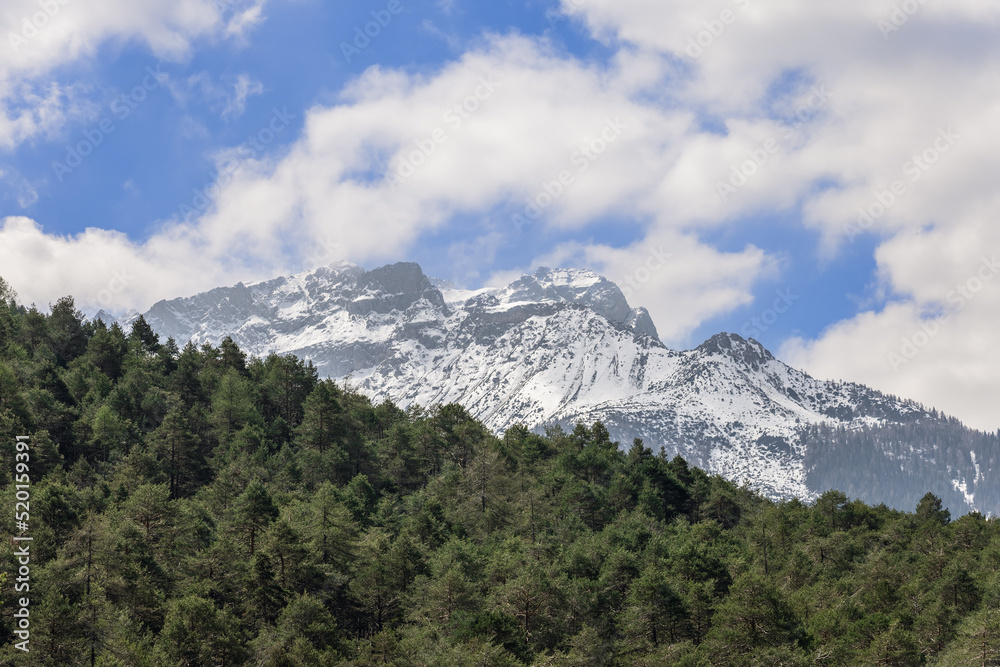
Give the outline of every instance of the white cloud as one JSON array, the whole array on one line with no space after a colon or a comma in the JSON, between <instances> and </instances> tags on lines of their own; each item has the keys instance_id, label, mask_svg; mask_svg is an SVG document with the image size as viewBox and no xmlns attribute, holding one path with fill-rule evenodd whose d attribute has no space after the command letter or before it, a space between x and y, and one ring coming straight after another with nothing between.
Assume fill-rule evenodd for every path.
<instances>
[{"instance_id":1,"label":"white cloud","mask_svg":"<svg viewBox=\"0 0 1000 667\"><path fill-rule=\"evenodd\" d=\"M249 5L235 1L224 3L234 7L233 15L226 21L225 36L240 39L245 39L247 33L264 21L263 8L266 0L253 0Z\"/></svg>"},{"instance_id":2,"label":"white cloud","mask_svg":"<svg viewBox=\"0 0 1000 667\"><path fill-rule=\"evenodd\" d=\"M61 296L73 295L79 306L92 311L102 308L114 309L163 297L160 283L179 293L192 293L201 288L206 280L230 282L234 274L223 265L200 267L190 275L179 269L198 259L190 254L195 245L179 230L155 237L145 244L136 244L119 232L91 228L76 236L60 236L44 233L38 224L28 218L8 217L0 230L0 264L3 268L3 277L14 286L23 302L45 306Z\"/></svg>"},{"instance_id":3,"label":"white cloud","mask_svg":"<svg viewBox=\"0 0 1000 667\"><path fill-rule=\"evenodd\" d=\"M309 109L302 136L288 149L243 156L241 167L201 219L166 224L162 233L141 246L93 229L70 240L46 236L22 221L0 233L4 253L14 240L42 253L99 257L108 266L131 257L148 269L129 291L117 296L117 305L147 305L149 300L298 267L319 239L335 238L345 257L364 263L401 258L423 235L470 216L527 214L532 203L546 210L534 225L578 232L604 217L635 220L645 231L644 239L624 248L582 242L561 247L549 256L593 265L619 281L635 274L659 244L674 244L677 261L651 273L632 299L650 306L666 338L679 341L703 321L748 303L753 282L776 271L774 260L757 247L727 254L698 239L702 229L738 224L758 213L803 210L802 224L819 232L825 254L858 252L850 237L861 207L878 213L879 197L892 202L860 232L879 238L877 289L892 298L891 305L834 325L816 340L791 340L783 351L810 371L858 380L934 403L977 425L1000 425L984 396L1000 392L1000 360L983 345L1000 324L991 287L982 289L913 360L893 371L885 357L928 316L948 304L949 291L979 265L979 255L1000 245L993 231L1000 204L993 181L1000 168L1000 85L993 69L1000 53L1000 5L972 0L925 4L896 31L884 34L877 23L893 11L890 0L735 0L563 0L563 6L617 51L607 64L580 61L554 51L543 41L516 36L496 37L435 73L423 75L373 67L344 90L337 105ZM204 4L190 0L179 5L157 5L158 28L128 21L130 32L106 27L93 34L145 39L156 52L182 54L195 36L218 31L219 16L203 14ZM0 138L40 132L45 122L30 117L0 126ZM157 269L156 262L177 260L192 268L182 276ZM494 230L502 239L519 238L513 221ZM61 52L88 50L91 41L65 41ZM401 175L393 187L380 178L388 170ZM99 254L95 238L109 242L107 256ZM944 151L941 134L955 138ZM914 171L914 155L928 163Z\"/></svg>"},{"instance_id":4,"label":"white cloud","mask_svg":"<svg viewBox=\"0 0 1000 667\"><path fill-rule=\"evenodd\" d=\"M0 61L0 149L10 149L34 137L58 131L70 118L86 114L86 102L68 94L67 88L47 79L54 69L69 62L93 57L101 46L110 43L141 42L159 59L181 61L189 56L197 39L239 35L261 20L263 0L233 2L231 7L212 0L146 0L139 3L126 0L103 0L97 3L80 0L47 0L39 3L0 2L0 34L3 38Z\"/></svg>"},{"instance_id":5,"label":"white cloud","mask_svg":"<svg viewBox=\"0 0 1000 667\"><path fill-rule=\"evenodd\" d=\"M80 100L76 89L55 83L44 85L25 82L9 83L0 78L0 150L9 150L29 139L39 136L51 136L60 130L69 116L85 116L93 113L93 107Z\"/></svg>"},{"instance_id":6,"label":"white cloud","mask_svg":"<svg viewBox=\"0 0 1000 667\"><path fill-rule=\"evenodd\" d=\"M232 94L227 96L226 103L222 111L222 118L229 120L237 118L243 114L246 108L247 99L251 96L263 94L264 90L263 83L246 74L239 74L233 85L233 90Z\"/></svg>"},{"instance_id":7,"label":"white cloud","mask_svg":"<svg viewBox=\"0 0 1000 667\"><path fill-rule=\"evenodd\" d=\"M13 199L21 209L25 209L35 204L38 200L38 193L34 186L28 181L23 176L18 170L8 165L0 165L0 183L4 183L9 187L10 191L4 198Z\"/></svg>"},{"instance_id":8,"label":"white cloud","mask_svg":"<svg viewBox=\"0 0 1000 667\"><path fill-rule=\"evenodd\" d=\"M1000 393L1000 356L987 342L1000 325L1000 295L991 282L951 318L913 358L893 369L887 358L904 346L904 339L920 338L929 317L958 303L947 300L1000 245L993 228L1000 214L1000 200L993 182L1000 168L1000 89L993 65L1000 54L1000 5L969 0L946 3L920 3L912 16L892 13L899 2L858 0L822 0L806 3L777 0L677 0L667 12L657 0L562 0L563 10L581 20L598 37L683 63L689 74L675 91L679 104L724 123L729 135L724 139L707 135L686 147L680 158L686 168L675 170L662 191L675 209L710 222L721 214L737 220L755 210L769 211L802 205L803 223L821 233L824 255L859 251L851 242L859 234L875 234L879 241L876 292L890 297L889 305L834 324L816 340L791 339L782 354L818 375L857 380L940 407L981 428L996 429L1000 422L990 398ZM771 160L729 198L723 211L713 210L707 199L684 195L704 190L703 176L712 172L711 157L723 151L736 163L741 153L777 130L768 124L788 117L803 89L820 83L833 94Z\"/></svg>"},{"instance_id":9,"label":"white cloud","mask_svg":"<svg viewBox=\"0 0 1000 667\"><path fill-rule=\"evenodd\" d=\"M233 120L243 115L249 97L262 94L264 90L263 84L249 74L243 73L217 83L206 70L179 80L165 77L166 85L174 98L180 105L186 107L194 100L204 103L224 120Z\"/></svg>"},{"instance_id":10,"label":"white cloud","mask_svg":"<svg viewBox=\"0 0 1000 667\"><path fill-rule=\"evenodd\" d=\"M879 311L867 311L831 326L816 340L791 339L780 350L781 357L822 377L854 379L901 396L910 397L957 416L978 429L993 431L1000 427L996 414L997 371L1000 367L1000 346L996 346L996 332L1000 327L1000 231L991 223L981 220L967 220L924 232L902 233L886 241L878 250L879 273L884 283L900 298Z\"/></svg>"},{"instance_id":11,"label":"white cloud","mask_svg":"<svg viewBox=\"0 0 1000 667\"><path fill-rule=\"evenodd\" d=\"M400 258L424 232L446 227L456 216L492 214L501 220L493 238L518 239L521 232L510 218L556 186L563 190L535 224L577 229L606 214L639 218L650 230L650 242L683 243L688 256L661 271L647 289L649 301L685 308L691 313L664 329L680 337L702 320L746 301L749 287L768 263L759 249L728 255L702 245L689 233L702 211L694 204L663 207L661 189L668 187L686 147L704 141L693 129L694 116L686 110L663 109L642 98L672 70L662 61L624 53L611 69L597 68L554 53L544 44L513 35L497 39L428 77L373 67L343 91L340 105L310 109L301 138L284 153L243 154L237 170L201 219L165 223L164 232L146 244L129 246L140 264L150 258L184 257L193 270L173 282L156 271L142 272L149 284L116 294L115 307L147 306L151 297L181 294L196 282L206 289L217 284L220 274L264 279L280 268L297 269L319 239L335 238L344 257L364 263ZM597 246L582 249L581 263L598 264L617 274L645 252L641 245L621 251ZM80 238L57 240L64 253L76 247L93 257L92 230ZM697 264L710 260L719 267L713 276L696 275ZM718 172L725 168L725 155L701 157ZM675 294L667 300L654 297L656 285ZM722 284L738 274L742 285L728 288ZM14 246L24 238L8 239L0 233L0 242ZM220 162L234 157L231 151L220 154ZM703 194L713 200L710 181Z\"/></svg>"},{"instance_id":12,"label":"white cloud","mask_svg":"<svg viewBox=\"0 0 1000 667\"><path fill-rule=\"evenodd\" d=\"M557 267L574 266L590 268L619 285L632 307L645 307L649 311L661 338L668 344L681 347L697 341L689 340L690 333L707 320L753 302L752 290L757 279L773 276L777 268L775 260L751 245L739 253L721 252L701 242L693 235L661 230L625 248L617 248L602 244L566 243L536 258L530 266L520 270L499 272L491 276L490 284L501 285L541 266Z\"/></svg>"}]
</instances>

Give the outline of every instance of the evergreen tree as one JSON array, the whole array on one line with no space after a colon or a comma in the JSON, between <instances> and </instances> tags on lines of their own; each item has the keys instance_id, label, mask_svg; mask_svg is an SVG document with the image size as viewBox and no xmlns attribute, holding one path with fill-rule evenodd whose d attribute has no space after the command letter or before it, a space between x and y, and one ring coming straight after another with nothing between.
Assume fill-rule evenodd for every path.
<instances>
[{"instance_id":1,"label":"evergreen tree","mask_svg":"<svg viewBox=\"0 0 1000 667\"><path fill-rule=\"evenodd\" d=\"M204 455L192 430L189 417L180 406L175 406L166 416L161 424L149 437L150 445L167 477L171 497L178 497L184 495L200 481L205 467Z\"/></svg>"},{"instance_id":2,"label":"evergreen tree","mask_svg":"<svg viewBox=\"0 0 1000 667\"><path fill-rule=\"evenodd\" d=\"M16 303L18 297L17 293L11 285L0 275L0 300L4 305L8 305L12 303Z\"/></svg>"},{"instance_id":3,"label":"evergreen tree","mask_svg":"<svg viewBox=\"0 0 1000 667\"><path fill-rule=\"evenodd\" d=\"M227 440L234 432L239 430L248 424L255 424L259 422L259 416L256 409L253 387L236 369L229 368L221 378L212 396L212 422L220 439Z\"/></svg>"},{"instance_id":4,"label":"evergreen tree","mask_svg":"<svg viewBox=\"0 0 1000 667\"><path fill-rule=\"evenodd\" d=\"M259 630L266 625L274 622L285 605L285 597L281 587L276 581L270 560L265 554L258 553L252 557L250 569L250 579L247 586L248 591L244 616Z\"/></svg>"},{"instance_id":5,"label":"evergreen tree","mask_svg":"<svg viewBox=\"0 0 1000 667\"><path fill-rule=\"evenodd\" d=\"M636 635L648 639L654 648L663 643L676 643L688 635L687 628L689 620L689 613L685 606L683 599L669 583L662 566L656 564L646 568L640 576L632 582L628 603L627 621Z\"/></svg>"},{"instance_id":6,"label":"evergreen tree","mask_svg":"<svg viewBox=\"0 0 1000 667\"><path fill-rule=\"evenodd\" d=\"M244 491L237 500L235 505L237 528L247 541L250 557L255 554L258 539L267 527L278 516L278 511L267 489L259 479L255 478L249 483Z\"/></svg>"},{"instance_id":7,"label":"evergreen tree","mask_svg":"<svg viewBox=\"0 0 1000 667\"><path fill-rule=\"evenodd\" d=\"M75 308L74 298L70 297L62 297L51 309L51 314L48 319L48 329L53 351L59 361L60 365L64 366L84 353L87 347L87 332L84 325L84 315Z\"/></svg>"},{"instance_id":8,"label":"evergreen tree","mask_svg":"<svg viewBox=\"0 0 1000 667\"><path fill-rule=\"evenodd\" d=\"M170 605L163 628L156 643L157 653L171 665L197 666L206 665L242 665L247 657L243 630L229 611L217 609L211 600L196 596L188 596L173 601Z\"/></svg>"},{"instance_id":9,"label":"evergreen tree","mask_svg":"<svg viewBox=\"0 0 1000 667\"><path fill-rule=\"evenodd\" d=\"M727 599L718 607L712 629L705 641L712 643L712 653L722 660L733 663L761 648L804 643L805 638L794 612L783 595L773 584L754 574L749 573L736 578Z\"/></svg>"},{"instance_id":10,"label":"evergreen tree","mask_svg":"<svg viewBox=\"0 0 1000 667\"><path fill-rule=\"evenodd\" d=\"M327 380L317 384L315 388L305 401L303 421L297 430L297 441L301 447L324 453L335 447L347 434L346 419L343 408L338 398L339 391L331 381Z\"/></svg>"},{"instance_id":11,"label":"evergreen tree","mask_svg":"<svg viewBox=\"0 0 1000 667\"><path fill-rule=\"evenodd\" d=\"M961 665L988 667L992 665L1000 665L1000 610L993 608L987 608L968 617L959 630L957 641L945 652L940 663L943 667L949 667Z\"/></svg>"},{"instance_id":12,"label":"evergreen tree","mask_svg":"<svg viewBox=\"0 0 1000 667\"><path fill-rule=\"evenodd\" d=\"M128 339L130 343L138 354L143 355L147 355L156 353L160 347L159 337L141 314L134 322L133 322Z\"/></svg>"},{"instance_id":13,"label":"evergreen tree","mask_svg":"<svg viewBox=\"0 0 1000 667\"><path fill-rule=\"evenodd\" d=\"M61 300L49 315L8 302L0 305L0 446L8 507L30 485L31 590L15 591L20 564L13 543L3 549L8 571L0 606L17 610L21 594L31 595L32 665L257 665L273 667L346 664L536 665L987 665L1000 663L997 604L1000 543L997 520L972 513L952 519L949 509L964 506L948 482L928 494L909 479L932 479L934 467L906 457L915 438L922 436L941 467L973 479L962 451L975 450L979 469L975 500L989 508L1000 496L989 483L1000 464L999 434L967 435L956 422L847 430L816 427L830 447L810 449L809 474L830 475L836 459L862 462L814 503L773 502L635 441L625 453L600 423L536 433L515 425L499 440L458 405L401 410L316 377L315 367L291 357L248 358L230 338L218 347L164 344L140 320L127 338L118 326L84 322L69 300ZM25 664L9 613L0 622L0 663ZM850 499L881 483L892 485L893 505L917 509L907 512ZM15 438L30 435L28 452L16 449Z\"/></svg>"}]
</instances>

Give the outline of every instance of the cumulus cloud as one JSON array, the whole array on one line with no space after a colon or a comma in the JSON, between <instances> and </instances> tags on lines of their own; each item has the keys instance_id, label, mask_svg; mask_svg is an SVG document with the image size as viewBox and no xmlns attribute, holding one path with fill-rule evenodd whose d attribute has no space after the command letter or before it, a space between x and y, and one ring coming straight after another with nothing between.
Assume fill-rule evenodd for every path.
<instances>
[{"instance_id":1,"label":"cumulus cloud","mask_svg":"<svg viewBox=\"0 0 1000 667\"><path fill-rule=\"evenodd\" d=\"M4 55L0 59L0 149L10 149L34 137L58 131L69 119L86 113L86 100L69 94L72 90L48 79L54 69L69 62L93 57L103 44L142 42L156 57L166 60L181 60L189 56L197 39L241 35L261 20L263 0L221 3L214 0L148 0L140 3L117 0L90 3L79 0L47 0L39 3L0 3L0 35L5 43L0 45Z\"/></svg>"},{"instance_id":2,"label":"cumulus cloud","mask_svg":"<svg viewBox=\"0 0 1000 667\"><path fill-rule=\"evenodd\" d=\"M689 285L712 284L710 294L692 295L692 316L680 319L677 333L746 299L749 288L766 263L759 249L733 255L741 275L740 286L721 296L717 286L730 271L725 256L682 235L711 215L721 220L726 215L707 179L699 193L663 206L676 175L687 146L703 143L689 110L663 108L646 100L646 93L676 74L668 62L625 54L609 69L594 67L552 52L545 43L511 35L493 38L486 48L468 53L430 78L374 67L343 91L341 104L309 111L303 136L280 161L251 161L218 197L213 210L200 221L200 229L217 249L239 244L246 250L309 245L312 239L333 234L351 259L366 262L402 257L423 233L443 228L458 216L492 213L502 221L497 238L517 239L527 225L546 225L563 229L579 229L606 215L630 216L650 228L650 244L661 232L702 249L702 259L718 258L718 276L690 278ZM606 263L617 272L631 249L613 261L597 248L582 255L582 261ZM727 155L706 153L701 159L717 172L727 169ZM678 276L679 263L659 274L658 281Z\"/></svg>"},{"instance_id":3,"label":"cumulus cloud","mask_svg":"<svg viewBox=\"0 0 1000 667\"><path fill-rule=\"evenodd\" d=\"M446 227L456 216L491 213L500 220L495 239L519 239L526 224L577 230L603 215L630 216L649 228L651 237L640 247L622 250L596 246L581 249L579 261L604 267L614 276L626 273L630 256L641 263L648 244L681 243L689 254L661 270L642 288L652 302L686 308L690 315L671 318L670 335L681 336L702 320L746 301L754 279L767 267L763 252L753 247L742 253L720 253L699 243L691 230L705 215L698 205L663 206L663 189L669 190L688 146L703 144L690 111L662 107L647 100L647 92L676 74L662 59L623 54L610 68L595 67L553 52L545 43L512 35L495 38L429 77L372 67L343 91L339 105L309 109L302 136L282 155L247 148L220 153L220 180L211 206L200 217L164 222L164 232L143 246L128 246L141 259L168 257L161 246L169 246L198 267L179 282L166 280L156 271L143 272L151 286L115 294L115 307L138 307L153 295L169 296L183 291L197 274L204 288L213 286L220 262L244 279L267 277L279 267L296 269L320 239L335 239L339 253L357 262L375 262L403 257L422 234ZM93 230L78 238L58 240L67 253L73 246L90 253ZM719 171L726 169L726 151L697 158ZM718 267L714 275L691 275L699 261ZM654 296L657 285L676 295L667 301ZM716 201L709 181L699 196ZM724 282L739 275L739 286L726 288ZM719 218L718 203L707 204Z\"/></svg>"},{"instance_id":4,"label":"cumulus cloud","mask_svg":"<svg viewBox=\"0 0 1000 667\"><path fill-rule=\"evenodd\" d=\"M141 42L158 58L177 61L189 57L198 39L240 36L261 20L263 0L220 2L213 0L152 0L140 3L112 0L95 4L71 0L48 0L36 3L0 3L0 36L5 37L0 60L0 150L9 150L37 137L55 135L72 119L90 117L96 112L82 84L66 85L54 80L53 71L65 64L94 57L102 45ZM93 228L74 236L47 235L37 223L25 217L4 218L0 232L0 261L5 277L18 287L22 298L42 306L66 294L78 295L80 304L93 310L100 307L120 309L166 296L157 283L187 292L204 286L206 280L227 281L238 273L238 262L222 261L188 275L177 269L200 253L191 254L199 244L198 235L182 225L170 226L141 245L118 232ZM247 96L258 93L259 84L249 78L239 77L220 105L220 112L234 116L241 112ZM12 187L19 207L26 208L38 199L34 187L9 167L0 170L0 179Z\"/></svg>"},{"instance_id":5,"label":"cumulus cloud","mask_svg":"<svg viewBox=\"0 0 1000 667\"><path fill-rule=\"evenodd\" d=\"M193 294L210 284L233 284L242 273L237 262L227 262L221 257L217 263L203 264L206 255L197 251L198 239L181 227L156 236L140 245L119 232L91 227L78 235L62 236L45 233L35 221L22 217L7 217L0 228L0 264L3 268L3 276L17 291L22 302L44 308L61 296L74 296L78 306L92 313L99 309L120 310L136 305L149 304L168 295Z\"/></svg>"},{"instance_id":6,"label":"cumulus cloud","mask_svg":"<svg viewBox=\"0 0 1000 667\"><path fill-rule=\"evenodd\" d=\"M557 267L574 266L591 268L619 285L632 306L648 308L660 336L666 343L677 346L690 345L689 334L707 320L752 302L755 280L773 276L777 270L777 262L757 247L750 246L739 252L722 252L698 240L694 235L662 230L624 248L600 244L565 243L536 258L531 266L520 270L496 272L489 281L499 286L541 266Z\"/></svg>"},{"instance_id":7,"label":"cumulus cloud","mask_svg":"<svg viewBox=\"0 0 1000 667\"><path fill-rule=\"evenodd\" d=\"M979 427L993 430L1000 425L989 399L1000 390L1000 359L986 342L1000 324L999 295L990 281L972 299L961 295L999 248L994 229L1000 205L992 180L1000 165L1000 131L994 123L1000 103L1000 87L990 65L1000 54L1000 5L969 0L951 3L907 3L822 0L808 3L753 0L679 1L666 13L655 0L563 0L563 10L583 22L596 36L684 62L690 75L677 94L686 106L716 119L749 147L765 135L768 121L795 125L802 94L817 84L830 92L828 101L811 113L770 162L729 197L739 218L753 209L770 210L801 206L803 224L820 232L825 255L856 252L853 241L869 233L878 239L876 289L889 303L831 326L815 340L792 339L781 353L818 375L858 380L941 407ZM693 189L706 168L695 149L684 154ZM711 154L723 148L707 137L702 151Z\"/></svg>"},{"instance_id":8,"label":"cumulus cloud","mask_svg":"<svg viewBox=\"0 0 1000 667\"><path fill-rule=\"evenodd\" d=\"M526 225L560 233L579 232L600 221L630 219L642 230L641 239L624 247L582 242L538 250L537 263L580 262L631 286L633 303L649 305L665 338L680 341L701 323L749 303L755 281L778 271L773 257L755 246L725 253L703 240L703 229L740 225L764 212L800 213L803 226L816 231L824 254L859 252L861 234L877 239L879 307L832 326L815 340L794 339L782 351L813 373L856 379L946 408L977 426L1000 425L984 397L1000 389L1000 360L982 344L1000 324L991 282L960 306L951 292L978 273L983 255L998 250L994 230L1000 199L992 182L1000 164L1000 84L993 71L1000 49L1000 5L973 0L906 4L915 11L899 14L891 1L679 0L562 0L563 10L615 53L605 62L578 60L555 50L543 39L498 35L435 72L417 73L372 67L343 90L337 103L307 110L301 136L283 152L243 148L220 152L221 179L211 203L201 215L163 222L161 232L141 245L96 229L72 238L52 238L23 218L5 223L0 248L23 243L30 258L87 256L107 270L130 259L143 268L129 290L114 294L115 307L142 306L154 299L303 267L320 243L357 262L368 263L401 258L422 238L475 215L501 221L485 238L498 243L522 240ZM207 3L190 0L144 8L141 21L105 21L84 40L56 40L59 53L86 52L97 39L144 39L156 53L183 54L194 39L236 19L252 24L259 12L220 17ZM17 142L58 121L60 91L52 91L51 119L13 114L0 119L0 141ZM893 367L890 354L942 314L949 318L913 358ZM57 282L91 278L57 274L44 289L85 284L95 295L109 278L90 283ZM663 245L674 257L652 269L650 259ZM19 71L48 66L45 56L33 56ZM191 270L165 271L175 261ZM23 295L32 289L12 280Z\"/></svg>"},{"instance_id":9,"label":"cumulus cloud","mask_svg":"<svg viewBox=\"0 0 1000 667\"><path fill-rule=\"evenodd\" d=\"M893 236L877 250L879 275L897 297L881 311L865 311L853 318L834 324L815 340L792 338L780 348L782 357L823 377L854 379L902 396L913 398L961 418L971 426L992 432L998 428L995 403L1000 354L995 343L1000 320L1000 233L992 223L967 219L964 224Z\"/></svg>"}]
</instances>

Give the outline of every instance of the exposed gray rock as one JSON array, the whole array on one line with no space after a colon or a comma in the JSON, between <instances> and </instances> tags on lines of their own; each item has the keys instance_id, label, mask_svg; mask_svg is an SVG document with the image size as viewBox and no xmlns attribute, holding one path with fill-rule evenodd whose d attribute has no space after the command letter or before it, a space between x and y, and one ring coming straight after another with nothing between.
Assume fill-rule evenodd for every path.
<instances>
[{"instance_id":1,"label":"exposed gray rock","mask_svg":"<svg viewBox=\"0 0 1000 667\"><path fill-rule=\"evenodd\" d=\"M154 330L183 344L218 343L228 334L249 354L292 353L311 360L322 374L339 379L349 376L356 387L377 400L388 398L402 406L458 402L497 433L519 422L536 429L556 424L571 428L576 422L601 420L616 439L628 445L637 436L654 449L681 455L707 470L753 486L773 497L811 498L823 490L808 487L804 433L811 427L865 429L943 420L913 402L897 399L858 385L817 380L776 360L759 342L721 333L688 352L669 350L660 340L647 310L631 306L618 286L590 271L542 268L499 289L465 292L426 277L417 264L401 263L366 271L348 264L258 283L221 288L191 297L157 303L144 315ZM973 509L977 485L996 483L994 473L948 466L938 479L962 489ZM915 458L941 456L916 444ZM958 452L949 459L969 461L969 452Z\"/></svg>"}]
</instances>

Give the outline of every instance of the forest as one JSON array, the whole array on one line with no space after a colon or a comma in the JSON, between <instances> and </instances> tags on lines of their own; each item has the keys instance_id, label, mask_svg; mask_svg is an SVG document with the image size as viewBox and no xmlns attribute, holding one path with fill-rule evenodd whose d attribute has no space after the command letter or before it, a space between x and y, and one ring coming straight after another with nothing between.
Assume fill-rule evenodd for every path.
<instances>
[{"instance_id":1,"label":"forest","mask_svg":"<svg viewBox=\"0 0 1000 667\"><path fill-rule=\"evenodd\" d=\"M44 311L22 305L0 279L0 454L5 522L14 531L16 437L29 436L30 519L31 553L30 592L14 592L15 544L4 539L0 634L0 663L7 665L189 666L410 665L458 666L743 665L1000 665L1000 521L973 512L954 519L937 496L926 492L909 511L867 505L833 489L814 502L773 502L635 441L619 446L600 423L535 433L518 424L496 437L458 405L400 408L387 401L376 404L346 384L319 378L311 363L289 356L248 357L230 339L197 347L160 339L141 316L129 329L85 319L68 296ZM30 653L17 648L13 612L30 596Z\"/></svg>"},{"instance_id":2,"label":"forest","mask_svg":"<svg viewBox=\"0 0 1000 667\"><path fill-rule=\"evenodd\" d=\"M809 488L837 488L856 498L870 502L877 500L900 509L914 507L924 494L931 490L948 508L969 509L963 491L973 492L976 509L995 514L1000 508L1000 486L988 483L1000 468L1000 433L986 433L969 429L952 417L909 424L889 424L852 430L842 427L814 426L804 432L802 440L806 452L805 463ZM955 479L964 480L966 488L955 488ZM851 466L840 465L845 460L858 463Z\"/></svg>"}]
</instances>

